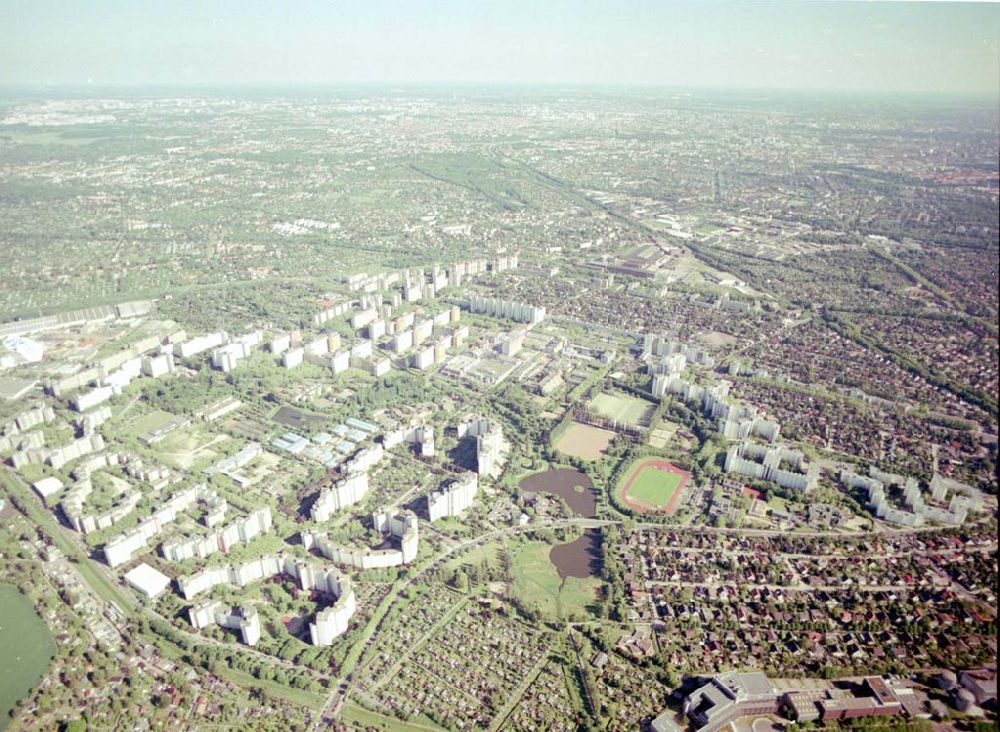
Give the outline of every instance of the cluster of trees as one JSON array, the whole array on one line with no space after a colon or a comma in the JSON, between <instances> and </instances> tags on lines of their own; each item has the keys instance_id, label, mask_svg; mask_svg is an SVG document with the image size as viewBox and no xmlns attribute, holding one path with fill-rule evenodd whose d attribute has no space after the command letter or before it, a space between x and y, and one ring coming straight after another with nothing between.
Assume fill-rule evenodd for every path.
<instances>
[{"instance_id":1,"label":"cluster of trees","mask_svg":"<svg viewBox=\"0 0 1000 732\"><path fill-rule=\"evenodd\" d=\"M488 396L489 404L494 413L501 417L510 427L506 434L518 441L527 450L533 450L535 446L546 444L546 434L548 427L546 420L541 417L531 395L514 382L505 382Z\"/></svg>"},{"instance_id":2,"label":"cluster of trees","mask_svg":"<svg viewBox=\"0 0 1000 732\"><path fill-rule=\"evenodd\" d=\"M227 668L242 672L262 681L272 681L279 684L316 693L321 692L323 687L315 677L305 672L297 672L277 667L263 659L244 652L236 648L196 643L164 621L153 619L138 618L135 632L140 635L147 632L159 637L161 643L166 642L180 649L184 654L184 660L194 666L203 668L211 673L219 675Z\"/></svg>"},{"instance_id":3,"label":"cluster of trees","mask_svg":"<svg viewBox=\"0 0 1000 732\"><path fill-rule=\"evenodd\" d=\"M606 609L609 617L616 621L625 621L627 617L627 589L625 585L625 566L616 548L621 537L621 531L615 524L601 528L601 542L602 562L601 575L606 584Z\"/></svg>"},{"instance_id":4,"label":"cluster of trees","mask_svg":"<svg viewBox=\"0 0 1000 732\"><path fill-rule=\"evenodd\" d=\"M158 311L162 317L170 317L192 328L207 331L222 329L240 332L250 323L288 329L297 327L307 322L313 311L318 310L316 303L322 291L323 284L311 278L293 281L286 280L260 281L249 283L234 283L222 287L204 288L177 295L158 304Z\"/></svg>"},{"instance_id":5,"label":"cluster of trees","mask_svg":"<svg viewBox=\"0 0 1000 732\"><path fill-rule=\"evenodd\" d=\"M431 576L462 592L470 592L490 582L510 582L512 577L512 559L509 551L506 547L502 547L498 550L496 562L489 561L487 557L483 557L477 562L465 562L460 565L449 570L440 569L432 571Z\"/></svg>"},{"instance_id":6,"label":"cluster of trees","mask_svg":"<svg viewBox=\"0 0 1000 732\"><path fill-rule=\"evenodd\" d=\"M373 411L393 405L404 404L412 405L427 402L438 402L444 395L443 391L434 383L422 376L407 372L392 372L375 380L366 388L357 390L348 404L343 405L338 411L338 417L364 417Z\"/></svg>"},{"instance_id":7,"label":"cluster of trees","mask_svg":"<svg viewBox=\"0 0 1000 732\"><path fill-rule=\"evenodd\" d=\"M232 390L224 374L205 367L197 371L194 379L163 378L155 380L152 385L144 391L142 400L151 406L173 414L192 415L212 401L232 395Z\"/></svg>"}]
</instances>

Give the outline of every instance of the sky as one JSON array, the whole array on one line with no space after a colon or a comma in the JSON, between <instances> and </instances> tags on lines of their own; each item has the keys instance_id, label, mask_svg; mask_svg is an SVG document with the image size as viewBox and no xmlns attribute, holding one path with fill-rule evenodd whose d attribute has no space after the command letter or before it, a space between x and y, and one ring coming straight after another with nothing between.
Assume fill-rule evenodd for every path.
<instances>
[{"instance_id":1,"label":"sky","mask_svg":"<svg viewBox=\"0 0 1000 732\"><path fill-rule=\"evenodd\" d=\"M113 86L265 85L478 83L505 84L607 85L972 94L997 97L1000 80L1000 3L904 2L806 2L621 0L0 0L0 85Z\"/></svg>"}]
</instances>

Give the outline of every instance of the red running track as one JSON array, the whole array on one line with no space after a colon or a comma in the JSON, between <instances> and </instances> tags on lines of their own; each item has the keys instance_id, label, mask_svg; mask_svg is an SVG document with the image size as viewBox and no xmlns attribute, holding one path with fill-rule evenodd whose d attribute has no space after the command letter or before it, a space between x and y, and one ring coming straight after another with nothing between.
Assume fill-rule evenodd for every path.
<instances>
[{"instance_id":1,"label":"red running track","mask_svg":"<svg viewBox=\"0 0 1000 732\"><path fill-rule=\"evenodd\" d=\"M630 475L620 490L620 498L625 505L642 513L651 512L659 510L668 515L672 515L678 507L683 490L691 477L690 472L681 469L669 462L664 460L651 459L642 461L634 466ZM646 466L680 475L681 479L667 505L661 509L652 508L628 499L627 492L642 471Z\"/></svg>"}]
</instances>

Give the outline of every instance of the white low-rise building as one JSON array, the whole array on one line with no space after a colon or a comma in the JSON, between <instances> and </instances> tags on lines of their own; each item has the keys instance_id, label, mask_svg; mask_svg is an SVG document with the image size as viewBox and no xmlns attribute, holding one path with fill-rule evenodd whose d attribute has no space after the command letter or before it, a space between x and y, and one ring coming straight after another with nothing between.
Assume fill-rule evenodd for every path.
<instances>
[{"instance_id":1,"label":"white low-rise building","mask_svg":"<svg viewBox=\"0 0 1000 732\"><path fill-rule=\"evenodd\" d=\"M124 579L139 592L147 597L154 599L160 595L170 584L170 578L145 563L141 563L124 575Z\"/></svg>"},{"instance_id":2,"label":"white low-rise building","mask_svg":"<svg viewBox=\"0 0 1000 732\"><path fill-rule=\"evenodd\" d=\"M35 482L32 486L35 491L43 500L61 491L64 487L64 483L58 478L50 476Z\"/></svg>"}]
</instances>

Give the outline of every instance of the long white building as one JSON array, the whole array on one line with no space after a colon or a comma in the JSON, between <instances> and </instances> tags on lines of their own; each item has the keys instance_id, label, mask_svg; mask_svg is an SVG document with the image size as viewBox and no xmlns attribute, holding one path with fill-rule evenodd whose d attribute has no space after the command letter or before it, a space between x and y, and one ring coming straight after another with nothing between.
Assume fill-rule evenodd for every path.
<instances>
[{"instance_id":1,"label":"long white building","mask_svg":"<svg viewBox=\"0 0 1000 732\"><path fill-rule=\"evenodd\" d=\"M174 344L173 356L184 358L188 358L222 345L227 341L228 335L224 332L218 332L196 337L182 342Z\"/></svg>"},{"instance_id":2,"label":"long white building","mask_svg":"<svg viewBox=\"0 0 1000 732\"><path fill-rule=\"evenodd\" d=\"M691 347L685 344L662 335L644 334L642 345L642 353L644 357L654 356L661 358L666 358L679 355L687 362L710 369L715 367L715 359L705 351Z\"/></svg>"},{"instance_id":3,"label":"long white building","mask_svg":"<svg viewBox=\"0 0 1000 732\"><path fill-rule=\"evenodd\" d=\"M359 451L348 460L343 463L340 467L341 472L348 475L356 473L367 472L379 462L384 456L384 447L380 442Z\"/></svg>"},{"instance_id":4,"label":"long white building","mask_svg":"<svg viewBox=\"0 0 1000 732\"><path fill-rule=\"evenodd\" d=\"M804 454L799 451L779 445L775 446L764 446L749 442L745 442L731 447L726 455L725 468L726 473L735 473L756 479L774 482L783 487L804 492L812 489L818 481L818 471L815 466L806 467ZM787 469L782 465L788 465L792 470Z\"/></svg>"},{"instance_id":5,"label":"long white building","mask_svg":"<svg viewBox=\"0 0 1000 732\"><path fill-rule=\"evenodd\" d=\"M272 525L272 515L269 507L265 506L256 510L245 517L207 535L188 539L181 539L164 542L160 548L162 556L169 561L177 562L192 558L203 559L219 551L226 553L234 546L241 544L247 544L254 538L269 531Z\"/></svg>"},{"instance_id":6,"label":"long white building","mask_svg":"<svg viewBox=\"0 0 1000 732\"><path fill-rule=\"evenodd\" d=\"M356 611L356 599L349 577L342 575L334 569L328 569L298 558L286 555L271 555L258 558L242 564L210 568L196 574L178 579L178 586L185 599L190 600L199 594L220 585L225 585L241 588L258 581L281 574L287 575L295 579L302 590L308 592L315 591L336 597L335 604L317 614L316 621L310 625L310 634L313 645L327 645L348 629L350 619Z\"/></svg>"},{"instance_id":7,"label":"long white building","mask_svg":"<svg viewBox=\"0 0 1000 732\"><path fill-rule=\"evenodd\" d=\"M311 518L317 522L325 522L335 513L362 500L369 489L369 480L367 472L357 472L347 476L330 486L322 490L311 509Z\"/></svg>"},{"instance_id":8,"label":"long white building","mask_svg":"<svg viewBox=\"0 0 1000 732\"><path fill-rule=\"evenodd\" d=\"M103 549L106 561L112 567L117 567L131 560L134 555L147 547L149 541L159 534L181 514L196 502L205 504L205 511L204 523L210 528L221 522L228 507L226 500L203 484L180 491L163 504L153 515L139 523L137 527L109 541Z\"/></svg>"},{"instance_id":9,"label":"long white building","mask_svg":"<svg viewBox=\"0 0 1000 732\"><path fill-rule=\"evenodd\" d=\"M412 511L405 510L395 513L385 510L372 515L374 528L384 536L399 539L399 548L374 549L370 547L342 546L332 543L325 533L311 532L302 532L303 545L308 549L316 548L323 556L336 563L365 570L398 566L411 563L417 556L419 545L418 518Z\"/></svg>"},{"instance_id":10,"label":"long white building","mask_svg":"<svg viewBox=\"0 0 1000 732\"><path fill-rule=\"evenodd\" d=\"M535 324L544 321L546 314L546 309L542 306L533 306L525 303L508 301L493 298L489 298L473 295L468 299L468 309L475 314L483 314L529 324Z\"/></svg>"},{"instance_id":11,"label":"long white building","mask_svg":"<svg viewBox=\"0 0 1000 732\"><path fill-rule=\"evenodd\" d=\"M213 623L225 628L239 631L243 643L253 647L259 641L261 634L261 629L257 610L251 606L245 605L234 608L226 605L219 601L208 601L191 606L188 612L190 622L194 628L201 629Z\"/></svg>"},{"instance_id":12,"label":"long white building","mask_svg":"<svg viewBox=\"0 0 1000 732\"><path fill-rule=\"evenodd\" d=\"M908 527L921 527L927 520L953 526L963 525L970 511L981 508L981 497L977 496L978 491L966 485L935 475L930 484L931 499L938 505L927 502L916 478L887 473L871 466L867 477L846 469L841 472L841 482L848 487L866 489L868 496L868 506L877 517L887 522ZM903 488L903 507L894 506L887 497L886 484L894 484ZM943 505L948 496L948 488L953 490L949 503Z\"/></svg>"},{"instance_id":13,"label":"long white building","mask_svg":"<svg viewBox=\"0 0 1000 732\"><path fill-rule=\"evenodd\" d=\"M729 397L730 382L723 381L709 386L691 383L672 373L654 374L652 381L652 395L663 398L667 393L676 394L687 403L698 408L708 417L716 420L718 431L730 440L745 440L751 437L759 437L772 442L776 441L780 435L780 426L778 422L766 419L758 413L755 408L742 404L732 402Z\"/></svg>"}]
</instances>

